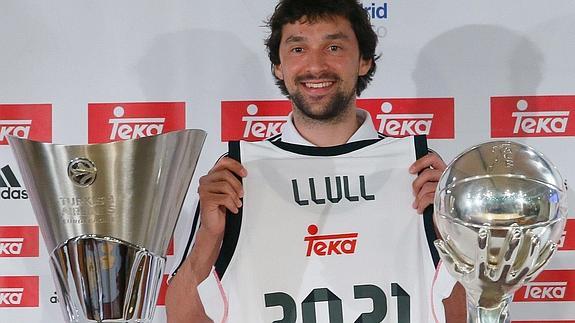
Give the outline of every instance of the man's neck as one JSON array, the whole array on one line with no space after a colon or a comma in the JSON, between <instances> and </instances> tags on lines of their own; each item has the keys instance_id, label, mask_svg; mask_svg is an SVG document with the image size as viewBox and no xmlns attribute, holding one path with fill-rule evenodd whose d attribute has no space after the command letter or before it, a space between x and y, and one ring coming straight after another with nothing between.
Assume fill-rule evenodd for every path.
<instances>
[{"instance_id":1,"label":"man's neck","mask_svg":"<svg viewBox=\"0 0 575 323\"><path fill-rule=\"evenodd\" d=\"M311 143L319 147L326 147L339 145L347 143L348 141L359 128L364 120L360 120L357 113L357 108L354 107L346 110L344 113L334 120L321 121L308 118L295 108L293 112L293 122L295 127L301 136Z\"/></svg>"}]
</instances>

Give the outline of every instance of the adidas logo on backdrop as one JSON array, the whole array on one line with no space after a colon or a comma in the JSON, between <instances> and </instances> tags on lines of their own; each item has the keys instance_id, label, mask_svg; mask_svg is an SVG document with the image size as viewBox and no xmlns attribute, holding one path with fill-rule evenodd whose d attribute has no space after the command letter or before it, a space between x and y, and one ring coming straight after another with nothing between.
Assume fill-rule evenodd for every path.
<instances>
[{"instance_id":1,"label":"adidas logo on backdrop","mask_svg":"<svg viewBox=\"0 0 575 323\"><path fill-rule=\"evenodd\" d=\"M26 190L22 188L22 186L8 164L0 169L0 198L3 200L11 200L28 199L28 194Z\"/></svg>"}]
</instances>

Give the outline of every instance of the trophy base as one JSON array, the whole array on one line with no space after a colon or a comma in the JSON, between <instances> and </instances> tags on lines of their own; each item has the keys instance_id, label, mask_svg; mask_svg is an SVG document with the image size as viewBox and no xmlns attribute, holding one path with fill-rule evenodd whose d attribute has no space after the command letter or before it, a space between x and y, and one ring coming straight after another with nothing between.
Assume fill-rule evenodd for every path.
<instances>
[{"instance_id":1,"label":"trophy base","mask_svg":"<svg viewBox=\"0 0 575 323\"><path fill-rule=\"evenodd\" d=\"M152 321L165 265L165 258L157 256L142 248L114 238L91 235L86 235L70 239L52 252L50 262L56 286L58 290L65 319L71 323L93 323L97 322L116 323L146 323Z\"/></svg>"},{"instance_id":2,"label":"trophy base","mask_svg":"<svg viewBox=\"0 0 575 323\"><path fill-rule=\"evenodd\" d=\"M510 323L509 309L509 305L511 302L511 297L506 298L502 302L498 303L496 307L490 308L483 307L474 302L472 296L467 295L467 323Z\"/></svg>"}]
</instances>

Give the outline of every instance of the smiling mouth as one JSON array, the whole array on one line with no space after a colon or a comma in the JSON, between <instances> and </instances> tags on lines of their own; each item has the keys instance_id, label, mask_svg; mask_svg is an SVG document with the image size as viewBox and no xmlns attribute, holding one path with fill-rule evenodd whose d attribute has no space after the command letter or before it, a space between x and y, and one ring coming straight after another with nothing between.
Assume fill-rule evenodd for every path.
<instances>
[{"instance_id":1,"label":"smiling mouth","mask_svg":"<svg viewBox=\"0 0 575 323\"><path fill-rule=\"evenodd\" d=\"M332 81L326 81L324 82L303 82L303 83L307 88L318 89L325 88L330 86L335 83Z\"/></svg>"}]
</instances>

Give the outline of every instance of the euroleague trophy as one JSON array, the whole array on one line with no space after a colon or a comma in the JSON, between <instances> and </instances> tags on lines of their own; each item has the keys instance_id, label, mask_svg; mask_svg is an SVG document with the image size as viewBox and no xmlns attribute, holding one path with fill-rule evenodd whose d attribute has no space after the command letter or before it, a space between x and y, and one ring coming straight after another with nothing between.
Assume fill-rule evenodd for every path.
<instances>
[{"instance_id":1,"label":"euroleague trophy","mask_svg":"<svg viewBox=\"0 0 575 323\"><path fill-rule=\"evenodd\" d=\"M58 290L65 319L69 322L137 322L146 323L152 320L165 265L167 248L172 235L206 135L203 130L182 130L161 135L114 143L68 146L42 143L13 137L9 139L25 182L36 217L50 256L50 263L55 284Z\"/></svg>"},{"instance_id":2,"label":"euroleague trophy","mask_svg":"<svg viewBox=\"0 0 575 323\"><path fill-rule=\"evenodd\" d=\"M435 197L435 222L442 239L434 242L448 271L466 288L468 323L495 323L510 322L509 307L514 293L524 284L537 276L557 248L566 220L566 188L563 180L555 167L541 154L526 145L508 141L495 141L472 147L457 157L447 168L440 179Z\"/></svg>"}]
</instances>

